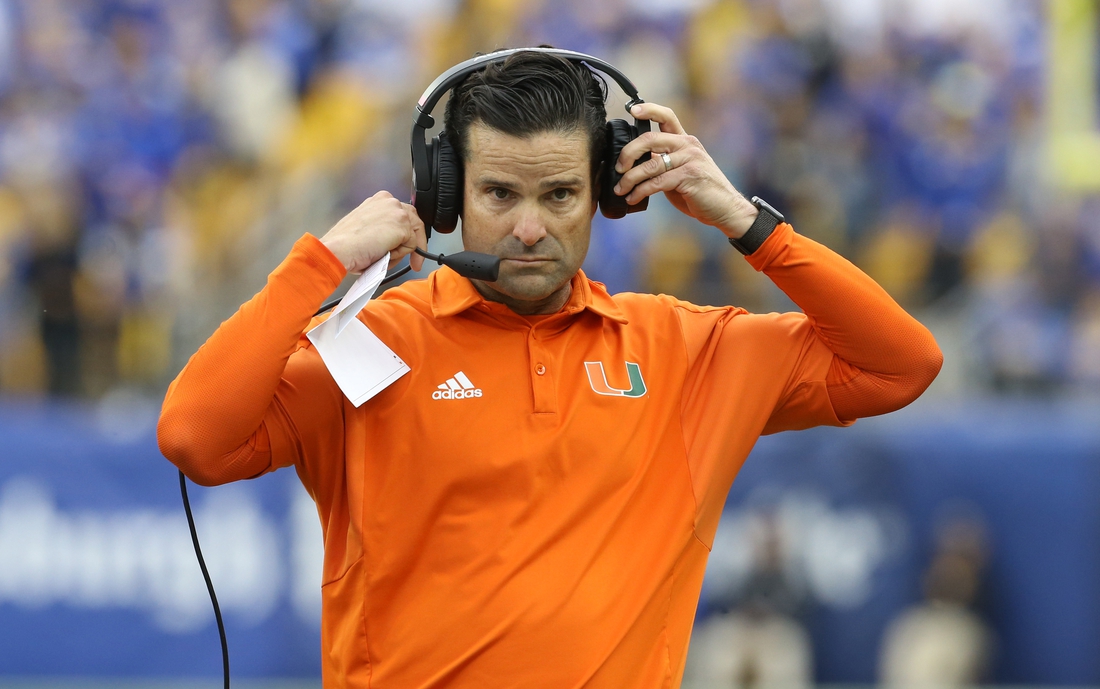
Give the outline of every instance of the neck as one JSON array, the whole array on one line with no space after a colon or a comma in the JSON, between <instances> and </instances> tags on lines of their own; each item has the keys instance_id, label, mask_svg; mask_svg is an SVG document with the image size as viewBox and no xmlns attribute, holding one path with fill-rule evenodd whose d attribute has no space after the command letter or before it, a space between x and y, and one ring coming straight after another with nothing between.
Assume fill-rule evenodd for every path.
<instances>
[{"instance_id":1,"label":"neck","mask_svg":"<svg viewBox=\"0 0 1100 689\"><path fill-rule=\"evenodd\" d=\"M568 281L557 290L544 298L532 301L516 299L493 289L490 284L479 280L470 280L478 291L486 300L503 304L518 315L545 315L555 313L561 310L569 300L572 292L572 280Z\"/></svg>"}]
</instances>

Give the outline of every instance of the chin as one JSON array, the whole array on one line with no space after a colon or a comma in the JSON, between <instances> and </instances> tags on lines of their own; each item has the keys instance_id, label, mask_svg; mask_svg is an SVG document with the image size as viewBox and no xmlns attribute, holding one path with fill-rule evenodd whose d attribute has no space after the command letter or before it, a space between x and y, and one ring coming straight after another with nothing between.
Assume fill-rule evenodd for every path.
<instances>
[{"instance_id":1,"label":"chin","mask_svg":"<svg viewBox=\"0 0 1100 689\"><path fill-rule=\"evenodd\" d=\"M535 302L549 298L570 280L554 280L546 276L521 276L503 276L495 282L486 283L490 288L510 298L522 301Z\"/></svg>"}]
</instances>

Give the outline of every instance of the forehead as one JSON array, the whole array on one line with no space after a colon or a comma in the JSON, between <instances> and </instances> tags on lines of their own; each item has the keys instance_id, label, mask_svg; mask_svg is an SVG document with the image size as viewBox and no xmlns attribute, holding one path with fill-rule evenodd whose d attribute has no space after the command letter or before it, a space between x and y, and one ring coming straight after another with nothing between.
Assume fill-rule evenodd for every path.
<instances>
[{"instance_id":1,"label":"forehead","mask_svg":"<svg viewBox=\"0 0 1100 689\"><path fill-rule=\"evenodd\" d=\"M517 182L532 181L563 175L578 175L587 180L590 171L587 133L580 129L565 133L552 131L542 132L524 137L514 136L475 122L468 131L467 158L465 162L466 174L471 177L490 176Z\"/></svg>"}]
</instances>

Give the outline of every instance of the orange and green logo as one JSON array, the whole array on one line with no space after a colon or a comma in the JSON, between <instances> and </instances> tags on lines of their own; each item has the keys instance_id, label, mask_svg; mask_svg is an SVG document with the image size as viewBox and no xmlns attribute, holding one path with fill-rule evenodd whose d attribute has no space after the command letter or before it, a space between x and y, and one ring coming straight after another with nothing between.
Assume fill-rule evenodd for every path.
<instances>
[{"instance_id":1,"label":"orange and green logo","mask_svg":"<svg viewBox=\"0 0 1100 689\"><path fill-rule=\"evenodd\" d=\"M632 362L626 362L626 366L630 389L615 388L609 385L602 362L584 362L591 388L597 393L602 395L638 398L645 395L647 390L639 365Z\"/></svg>"}]
</instances>

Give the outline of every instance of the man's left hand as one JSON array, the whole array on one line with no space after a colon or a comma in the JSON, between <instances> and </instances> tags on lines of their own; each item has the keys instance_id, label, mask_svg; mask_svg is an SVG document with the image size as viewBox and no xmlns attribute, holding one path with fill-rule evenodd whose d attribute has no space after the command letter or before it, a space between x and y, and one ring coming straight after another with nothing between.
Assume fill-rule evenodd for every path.
<instances>
[{"instance_id":1,"label":"man's left hand","mask_svg":"<svg viewBox=\"0 0 1100 689\"><path fill-rule=\"evenodd\" d=\"M646 132L623 147L616 170L627 170L614 191L633 205L660 190L677 209L705 224L716 227L731 238L740 238L752 224L758 212L757 208L735 189L703 147L697 138L687 134L672 109L653 103L642 103L632 107L631 114L640 119L649 120L658 124L661 132ZM632 169L633 162L647 152L653 153L649 161ZM666 165L662 153L667 154L670 167Z\"/></svg>"}]
</instances>

